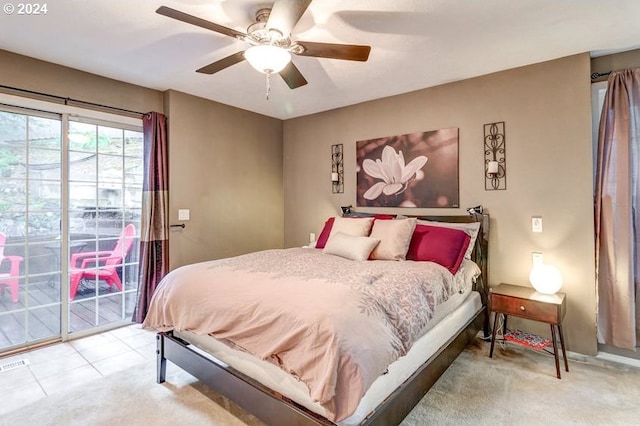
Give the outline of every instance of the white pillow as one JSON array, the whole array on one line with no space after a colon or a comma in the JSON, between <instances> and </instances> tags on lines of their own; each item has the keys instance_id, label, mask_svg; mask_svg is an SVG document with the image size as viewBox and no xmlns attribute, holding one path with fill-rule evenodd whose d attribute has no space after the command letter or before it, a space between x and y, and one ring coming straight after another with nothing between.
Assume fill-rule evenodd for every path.
<instances>
[{"instance_id":1,"label":"white pillow","mask_svg":"<svg viewBox=\"0 0 640 426\"><path fill-rule=\"evenodd\" d=\"M379 240L370 237L356 236L349 235L339 231L338 233L329 238L323 250L323 253L335 255L353 260L367 260L370 254L379 242Z\"/></svg>"},{"instance_id":2,"label":"white pillow","mask_svg":"<svg viewBox=\"0 0 640 426\"><path fill-rule=\"evenodd\" d=\"M369 236L369 235L374 219L373 217L363 218L353 218L335 217L329 236L329 240L333 236L340 232L348 235L357 236Z\"/></svg>"},{"instance_id":3,"label":"white pillow","mask_svg":"<svg viewBox=\"0 0 640 426\"><path fill-rule=\"evenodd\" d=\"M377 260L405 260L416 224L416 218L409 218L398 220L377 220L374 222L370 237L381 240L371 254L371 258Z\"/></svg>"},{"instance_id":4,"label":"white pillow","mask_svg":"<svg viewBox=\"0 0 640 426\"><path fill-rule=\"evenodd\" d=\"M445 227L462 230L467 233L470 237L470 242L466 252L465 253L464 258L471 259L471 255L475 246L475 242L477 238L480 226L480 222L459 223L451 222L444 222L424 220L418 220L417 223L422 225L435 226Z\"/></svg>"}]
</instances>

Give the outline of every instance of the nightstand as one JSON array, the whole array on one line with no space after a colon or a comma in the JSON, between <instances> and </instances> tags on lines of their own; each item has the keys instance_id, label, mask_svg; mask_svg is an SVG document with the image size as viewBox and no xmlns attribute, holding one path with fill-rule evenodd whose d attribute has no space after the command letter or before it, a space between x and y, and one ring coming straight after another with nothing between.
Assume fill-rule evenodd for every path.
<instances>
[{"instance_id":1,"label":"nightstand","mask_svg":"<svg viewBox=\"0 0 640 426\"><path fill-rule=\"evenodd\" d=\"M556 334L557 328L566 371L569 371L564 342L562 327L562 321L566 312L566 297L564 293L558 293L550 295L538 293L532 288L502 283L490 290L490 303L491 311L495 313L489 357L492 357L494 348L496 331L498 323L498 317L501 313L504 318L503 330L506 331L507 317L511 315L549 324L551 329L553 352L555 360L557 378L561 380Z\"/></svg>"}]
</instances>

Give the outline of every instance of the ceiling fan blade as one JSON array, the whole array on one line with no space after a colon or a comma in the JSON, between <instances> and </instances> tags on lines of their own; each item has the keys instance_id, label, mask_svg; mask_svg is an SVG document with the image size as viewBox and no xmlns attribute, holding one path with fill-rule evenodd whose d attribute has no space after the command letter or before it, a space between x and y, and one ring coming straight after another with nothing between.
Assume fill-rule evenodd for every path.
<instances>
[{"instance_id":1,"label":"ceiling fan blade","mask_svg":"<svg viewBox=\"0 0 640 426\"><path fill-rule=\"evenodd\" d=\"M275 29L281 32L284 37L288 37L297 23L308 7L312 0L277 0L273 6L268 19L266 27L268 29Z\"/></svg>"},{"instance_id":2,"label":"ceiling fan blade","mask_svg":"<svg viewBox=\"0 0 640 426\"><path fill-rule=\"evenodd\" d=\"M200 73L209 74L213 74L235 64L240 62L244 60L244 51L241 51L226 57L222 59L196 70L196 72Z\"/></svg>"},{"instance_id":3,"label":"ceiling fan blade","mask_svg":"<svg viewBox=\"0 0 640 426\"><path fill-rule=\"evenodd\" d=\"M179 11L165 6L161 6L156 11L158 14L207 29L216 32L235 38L242 39L248 35L241 32L214 23Z\"/></svg>"},{"instance_id":4,"label":"ceiling fan blade","mask_svg":"<svg viewBox=\"0 0 640 426\"><path fill-rule=\"evenodd\" d=\"M305 85L308 83L307 81L295 65L291 61L279 74L291 89L294 89Z\"/></svg>"},{"instance_id":5,"label":"ceiling fan blade","mask_svg":"<svg viewBox=\"0 0 640 426\"><path fill-rule=\"evenodd\" d=\"M371 48L372 47L363 45L352 45L298 41L295 43L303 47L303 51L298 53L294 50L293 52L303 56L307 56L358 61L367 62Z\"/></svg>"}]
</instances>

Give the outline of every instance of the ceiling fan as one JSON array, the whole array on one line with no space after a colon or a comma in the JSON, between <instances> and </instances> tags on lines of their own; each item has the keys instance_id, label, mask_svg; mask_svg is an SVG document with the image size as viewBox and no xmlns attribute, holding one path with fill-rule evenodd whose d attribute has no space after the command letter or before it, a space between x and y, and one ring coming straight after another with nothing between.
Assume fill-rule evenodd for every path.
<instances>
[{"instance_id":1,"label":"ceiling fan","mask_svg":"<svg viewBox=\"0 0 640 426\"><path fill-rule=\"evenodd\" d=\"M260 8L256 14L256 22L250 25L245 33L202 19L168 7L162 6L156 10L158 14L220 33L246 42L252 45L245 50L235 53L196 70L198 73L213 74L242 61L246 59L256 70L267 74L267 85L271 74L279 73L289 87L294 89L307 84L306 79L291 61L291 54L303 56L360 61L367 61L371 46L300 41L291 39L291 32L310 4L312 0L276 0L271 8Z\"/></svg>"}]
</instances>

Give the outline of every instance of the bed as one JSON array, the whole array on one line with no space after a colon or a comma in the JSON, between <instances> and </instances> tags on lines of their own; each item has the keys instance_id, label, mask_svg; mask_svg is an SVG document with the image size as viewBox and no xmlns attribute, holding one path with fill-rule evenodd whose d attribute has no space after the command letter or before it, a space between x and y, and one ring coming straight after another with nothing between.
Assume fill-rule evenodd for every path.
<instances>
[{"instance_id":1,"label":"bed","mask_svg":"<svg viewBox=\"0 0 640 426\"><path fill-rule=\"evenodd\" d=\"M180 272L167 275L167 283L159 287L144 325L157 330L157 382L165 382L167 360L177 365L268 424L307 425L388 425L400 423L481 328L488 337L487 282L489 215L412 217L411 253L418 230L415 220L433 230L436 221L451 224L477 224L477 239L465 250L467 258L459 258L454 270L431 262L374 260L393 254L384 253L380 230L400 222L371 219L370 238L378 237L377 247L360 262L342 258L336 232L323 249L305 248L273 250L179 268ZM411 299L419 308L408 311L397 308L406 304L399 299ZM256 305L247 298L250 290L260 302ZM241 303L229 308L224 305L235 298ZM208 291L208 282L216 280L215 291ZM269 302L273 289L279 289L279 295ZM376 293L389 293L387 302ZM204 299L212 299L213 306L205 305ZM431 286L430 282L441 280L442 284ZM303 286L297 280L306 275ZM331 324L325 325L325 318L331 318Z\"/></svg>"}]
</instances>

